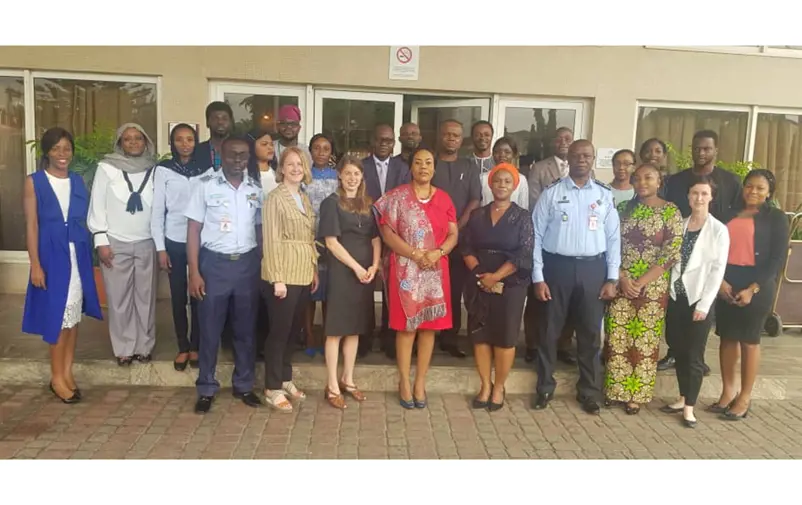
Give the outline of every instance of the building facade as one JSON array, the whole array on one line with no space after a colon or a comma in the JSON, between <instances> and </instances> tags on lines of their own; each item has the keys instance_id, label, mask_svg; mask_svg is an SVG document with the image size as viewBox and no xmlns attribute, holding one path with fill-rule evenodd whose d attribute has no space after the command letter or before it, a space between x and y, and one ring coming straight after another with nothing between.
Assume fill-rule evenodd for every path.
<instances>
[{"instance_id":1,"label":"building facade","mask_svg":"<svg viewBox=\"0 0 802 505\"><path fill-rule=\"evenodd\" d=\"M491 121L498 137L505 134L515 137L525 160L546 157L549 136L560 126L573 127L576 137L590 138L598 148L634 148L647 138L657 136L681 151L689 146L694 131L707 127L720 133L720 158L726 161L754 161L778 174L778 199L787 211L802 203L802 150L799 127L802 116L802 49L793 47L743 46L721 48L621 47L419 47L412 53L418 60L417 79L390 79L393 50L387 46L366 47L0 47L0 292L23 293L28 279L28 262L25 250L22 190L24 177L35 169L35 156L27 144L51 126L63 126L77 135L96 135L99 139L125 121L137 121L150 133L162 154L170 152L167 142L171 122L198 124L202 139L208 138L203 110L210 100L225 100L233 107L237 129L272 125L279 107L289 102L302 110L301 142L322 131L333 135L339 152L367 153L372 125L381 122L399 127L404 120L420 123L425 142L433 142L437 122L452 116L467 125L482 118ZM601 178L611 179L610 170L598 169Z\"/></svg>"}]
</instances>

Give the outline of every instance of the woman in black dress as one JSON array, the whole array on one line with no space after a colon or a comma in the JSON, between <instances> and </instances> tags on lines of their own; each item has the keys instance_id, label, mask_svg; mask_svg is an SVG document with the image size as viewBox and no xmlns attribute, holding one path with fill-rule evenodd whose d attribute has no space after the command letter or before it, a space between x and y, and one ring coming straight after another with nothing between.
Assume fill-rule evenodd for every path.
<instances>
[{"instance_id":1,"label":"woman in black dress","mask_svg":"<svg viewBox=\"0 0 802 505\"><path fill-rule=\"evenodd\" d=\"M719 350L723 387L719 401L708 408L728 420L740 420L746 418L750 404L752 391L759 367L761 334L765 321L771 310L777 287L777 278L784 265L788 250L789 222L783 211L770 205L776 186L774 174L764 169L757 169L749 172L744 179L741 204L726 223L731 238L726 271L716 304L716 331L721 340ZM741 360L740 393L736 387L736 376L739 353Z\"/></svg>"},{"instance_id":2,"label":"woman in black dress","mask_svg":"<svg viewBox=\"0 0 802 505\"><path fill-rule=\"evenodd\" d=\"M318 235L325 240L329 266L326 298L328 305L325 315L325 356L328 374L328 384L325 391L326 400L336 408L342 409L346 408L343 392L360 401L365 400L365 396L354 384L353 374L359 339L359 335L370 335L372 331L374 303L373 297L375 276L378 271L381 251L381 241L372 212L372 200L366 193L363 170L360 159L346 155L338 164L337 169L339 181L337 191L321 202ZM339 344L343 337L343 372L338 381Z\"/></svg>"},{"instance_id":3,"label":"woman in black dress","mask_svg":"<svg viewBox=\"0 0 802 505\"><path fill-rule=\"evenodd\" d=\"M517 169L512 164L502 163L491 169L488 179L494 198L493 202L473 211L463 233L463 253L465 264L474 276L476 282L466 282L465 301L468 314L468 332L474 344L476 366L481 380L481 389L473 401L473 408L495 411L503 407L505 392L504 385L514 360L528 286L531 282L532 258L534 232L531 214L510 200L520 180ZM491 370L495 363L495 383L491 385Z\"/></svg>"}]
</instances>

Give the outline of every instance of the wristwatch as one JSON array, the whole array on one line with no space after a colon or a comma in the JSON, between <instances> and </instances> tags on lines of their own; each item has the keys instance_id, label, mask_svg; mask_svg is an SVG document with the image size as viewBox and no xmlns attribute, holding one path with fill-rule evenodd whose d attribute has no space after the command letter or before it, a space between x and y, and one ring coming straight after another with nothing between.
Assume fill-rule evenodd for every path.
<instances>
[{"instance_id":1,"label":"wristwatch","mask_svg":"<svg viewBox=\"0 0 802 505\"><path fill-rule=\"evenodd\" d=\"M761 287L757 286L752 290L753 294L758 294L760 292L760 288Z\"/></svg>"}]
</instances>

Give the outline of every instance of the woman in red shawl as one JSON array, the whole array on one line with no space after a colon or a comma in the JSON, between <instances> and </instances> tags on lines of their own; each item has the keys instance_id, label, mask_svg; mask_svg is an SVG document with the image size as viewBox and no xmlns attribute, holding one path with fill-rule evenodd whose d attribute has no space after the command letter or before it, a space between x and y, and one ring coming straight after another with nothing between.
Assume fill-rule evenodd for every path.
<instances>
[{"instance_id":1,"label":"woman in red shawl","mask_svg":"<svg viewBox=\"0 0 802 505\"><path fill-rule=\"evenodd\" d=\"M382 237L389 250L384 259L385 295L388 299L390 329L397 331L396 341L397 361L400 376L399 391L401 406L408 409L426 407L425 379L432 355L435 331L450 329L452 325L448 255L457 245L458 232L455 208L451 199L446 192L435 188L431 183L435 170L435 155L430 149L420 148L410 156L411 183L397 188L384 195L375 204ZM418 336L416 373L414 386L410 392L410 373L412 350L416 335Z\"/></svg>"}]
</instances>

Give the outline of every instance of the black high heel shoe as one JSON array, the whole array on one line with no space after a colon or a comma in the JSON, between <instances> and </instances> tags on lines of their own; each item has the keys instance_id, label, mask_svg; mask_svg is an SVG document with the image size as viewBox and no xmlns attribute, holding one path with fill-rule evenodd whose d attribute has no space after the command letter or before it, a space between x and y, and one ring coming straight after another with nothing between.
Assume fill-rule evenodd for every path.
<instances>
[{"instance_id":1,"label":"black high heel shoe","mask_svg":"<svg viewBox=\"0 0 802 505\"><path fill-rule=\"evenodd\" d=\"M506 389L504 389L501 403L496 404L492 400L492 391L491 393L491 397L489 397L488 402L488 410L491 412L495 412L502 409L504 405L506 397Z\"/></svg>"},{"instance_id":2,"label":"black high heel shoe","mask_svg":"<svg viewBox=\"0 0 802 505\"><path fill-rule=\"evenodd\" d=\"M750 403L742 414L733 414L729 409L724 412L719 417L724 420L735 421L745 420L747 418L749 411L751 407L751 401Z\"/></svg>"},{"instance_id":3,"label":"black high heel shoe","mask_svg":"<svg viewBox=\"0 0 802 505\"><path fill-rule=\"evenodd\" d=\"M185 371L189 363L189 360L188 355L186 360L182 362L177 361L177 357L174 361L174 369L177 371L181 372ZM179 353L179 355L181 354L185 354L183 353Z\"/></svg>"},{"instance_id":4,"label":"black high heel shoe","mask_svg":"<svg viewBox=\"0 0 802 505\"><path fill-rule=\"evenodd\" d=\"M73 391L74 395L78 400L82 400L82 393L80 389L76 386L76 387Z\"/></svg>"},{"instance_id":5,"label":"black high heel shoe","mask_svg":"<svg viewBox=\"0 0 802 505\"><path fill-rule=\"evenodd\" d=\"M81 400L76 395L74 391L71 397L66 399L61 397L55 390L51 382L49 385L49 388L53 395L61 401L66 404L74 404L79 402Z\"/></svg>"},{"instance_id":6,"label":"black high heel shoe","mask_svg":"<svg viewBox=\"0 0 802 505\"><path fill-rule=\"evenodd\" d=\"M723 406L717 403L717 402L708 406L706 410L709 412L717 414L722 414L724 413L733 406L740 393L735 395L735 396L727 406Z\"/></svg>"}]
</instances>

